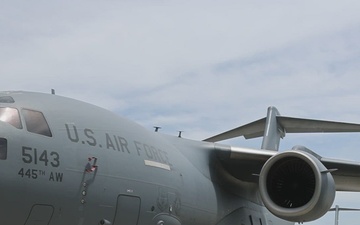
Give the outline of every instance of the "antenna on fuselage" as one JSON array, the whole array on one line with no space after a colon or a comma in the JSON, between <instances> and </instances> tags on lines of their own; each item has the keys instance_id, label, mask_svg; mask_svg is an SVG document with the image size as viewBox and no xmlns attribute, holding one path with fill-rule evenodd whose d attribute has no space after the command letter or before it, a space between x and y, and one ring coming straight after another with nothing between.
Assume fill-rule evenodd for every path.
<instances>
[{"instance_id":1,"label":"antenna on fuselage","mask_svg":"<svg viewBox=\"0 0 360 225\"><path fill-rule=\"evenodd\" d=\"M55 89L51 89L51 94L54 95L55 95Z\"/></svg>"},{"instance_id":2,"label":"antenna on fuselage","mask_svg":"<svg viewBox=\"0 0 360 225\"><path fill-rule=\"evenodd\" d=\"M160 131L158 130L161 129L161 127L155 126L154 125L155 131L156 132Z\"/></svg>"},{"instance_id":3,"label":"antenna on fuselage","mask_svg":"<svg viewBox=\"0 0 360 225\"><path fill-rule=\"evenodd\" d=\"M178 131L178 137L181 138L182 136L183 131Z\"/></svg>"}]
</instances>

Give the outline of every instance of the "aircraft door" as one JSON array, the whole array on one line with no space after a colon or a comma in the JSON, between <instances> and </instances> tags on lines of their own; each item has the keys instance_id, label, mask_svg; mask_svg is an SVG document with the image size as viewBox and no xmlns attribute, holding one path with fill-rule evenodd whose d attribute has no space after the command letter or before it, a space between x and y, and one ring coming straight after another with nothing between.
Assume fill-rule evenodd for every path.
<instances>
[{"instance_id":1,"label":"aircraft door","mask_svg":"<svg viewBox=\"0 0 360 225\"><path fill-rule=\"evenodd\" d=\"M139 216L140 210L141 200L139 197L133 196L123 195L119 195L117 201L115 216L113 225L137 225L138 223Z\"/></svg>"},{"instance_id":2,"label":"aircraft door","mask_svg":"<svg viewBox=\"0 0 360 225\"><path fill-rule=\"evenodd\" d=\"M49 205L42 205L38 204L33 206L27 219L25 223L25 225L48 225L53 215L54 210L53 206Z\"/></svg>"}]
</instances>

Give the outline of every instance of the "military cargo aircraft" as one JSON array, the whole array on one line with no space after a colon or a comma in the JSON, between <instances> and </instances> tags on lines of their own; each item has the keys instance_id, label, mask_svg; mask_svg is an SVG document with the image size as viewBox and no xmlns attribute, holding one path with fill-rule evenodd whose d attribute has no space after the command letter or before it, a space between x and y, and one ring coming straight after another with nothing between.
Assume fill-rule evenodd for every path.
<instances>
[{"instance_id":1,"label":"military cargo aircraft","mask_svg":"<svg viewBox=\"0 0 360 225\"><path fill-rule=\"evenodd\" d=\"M286 133L303 132L360 132L360 125L345 123L284 117L273 107L269 107L267 117L201 141L190 140L150 131L137 124L91 104L51 94L12 91L0 92L0 223L8 225L93 225L102 224L125 225L287 225L315 220L325 214L331 207L336 191L360 191L360 163L325 158L302 146L296 146L290 151L278 152L279 141ZM250 138L263 136L262 149L254 149L235 147L215 142L239 136Z\"/></svg>"}]
</instances>

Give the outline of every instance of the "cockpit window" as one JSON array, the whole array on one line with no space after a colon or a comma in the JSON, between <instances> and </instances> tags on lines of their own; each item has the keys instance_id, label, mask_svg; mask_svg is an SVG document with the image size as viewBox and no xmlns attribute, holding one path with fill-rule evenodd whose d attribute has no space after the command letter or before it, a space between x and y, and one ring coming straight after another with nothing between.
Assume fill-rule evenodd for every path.
<instances>
[{"instance_id":1,"label":"cockpit window","mask_svg":"<svg viewBox=\"0 0 360 225\"><path fill-rule=\"evenodd\" d=\"M8 123L13 126L19 129L23 129L22 128L21 122L18 110L14 108L6 107L0 107L0 121L2 121Z\"/></svg>"},{"instance_id":2,"label":"cockpit window","mask_svg":"<svg viewBox=\"0 0 360 225\"><path fill-rule=\"evenodd\" d=\"M0 99L0 103L15 103L14 99L10 96L1 96Z\"/></svg>"},{"instance_id":3,"label":"cockpit window","mask_svg":"<svg viewBox=\"0 0 360 225\"><path fill-rule=\"evenodd\" d=\"M51 137L52 137L52 134L49 127L47 122L44 116L41 112L33 110L25 109L22 110L22 111L25 121L27 130L30 132L46 136Z\"/></svg>"}]
</instances>

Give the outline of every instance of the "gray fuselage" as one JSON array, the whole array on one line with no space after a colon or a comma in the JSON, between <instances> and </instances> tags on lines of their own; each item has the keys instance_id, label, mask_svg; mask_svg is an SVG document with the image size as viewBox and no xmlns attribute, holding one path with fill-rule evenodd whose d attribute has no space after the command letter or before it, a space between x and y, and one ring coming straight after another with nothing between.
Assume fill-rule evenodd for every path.
<instances>
[{"instance_id":1,"label":"gray fuselage","mask_svg":"<svg viewBox=\"0 0 360 225\"><path fill-rule=\"evenodd\" d=\"M237 224L241 225L272 224L279 224L280 220L273 216L263 207L259 198L256 184L245 184L237 191L230 191L217 169L222 166L218 161L215 151L214 143L195 141L172 137L149 131L138 125L101 108L82 102L58 96L23 92L10 92L0 94L0 108L8 108L17 109L20 119L20 128L4 120L0 121L0 136L6 146L6 156L0 162L0 224L39 224L60 225L67 224L86 225L106 223L118 225L145 225L154 224L175 225L179 224L188 225ZM41 112L49 128L44 128L40 125L36 129L36 123L41 121L34 112ZM15 102L1 101L1 96L11 96Z\"/></svg>"}]
</instances>

